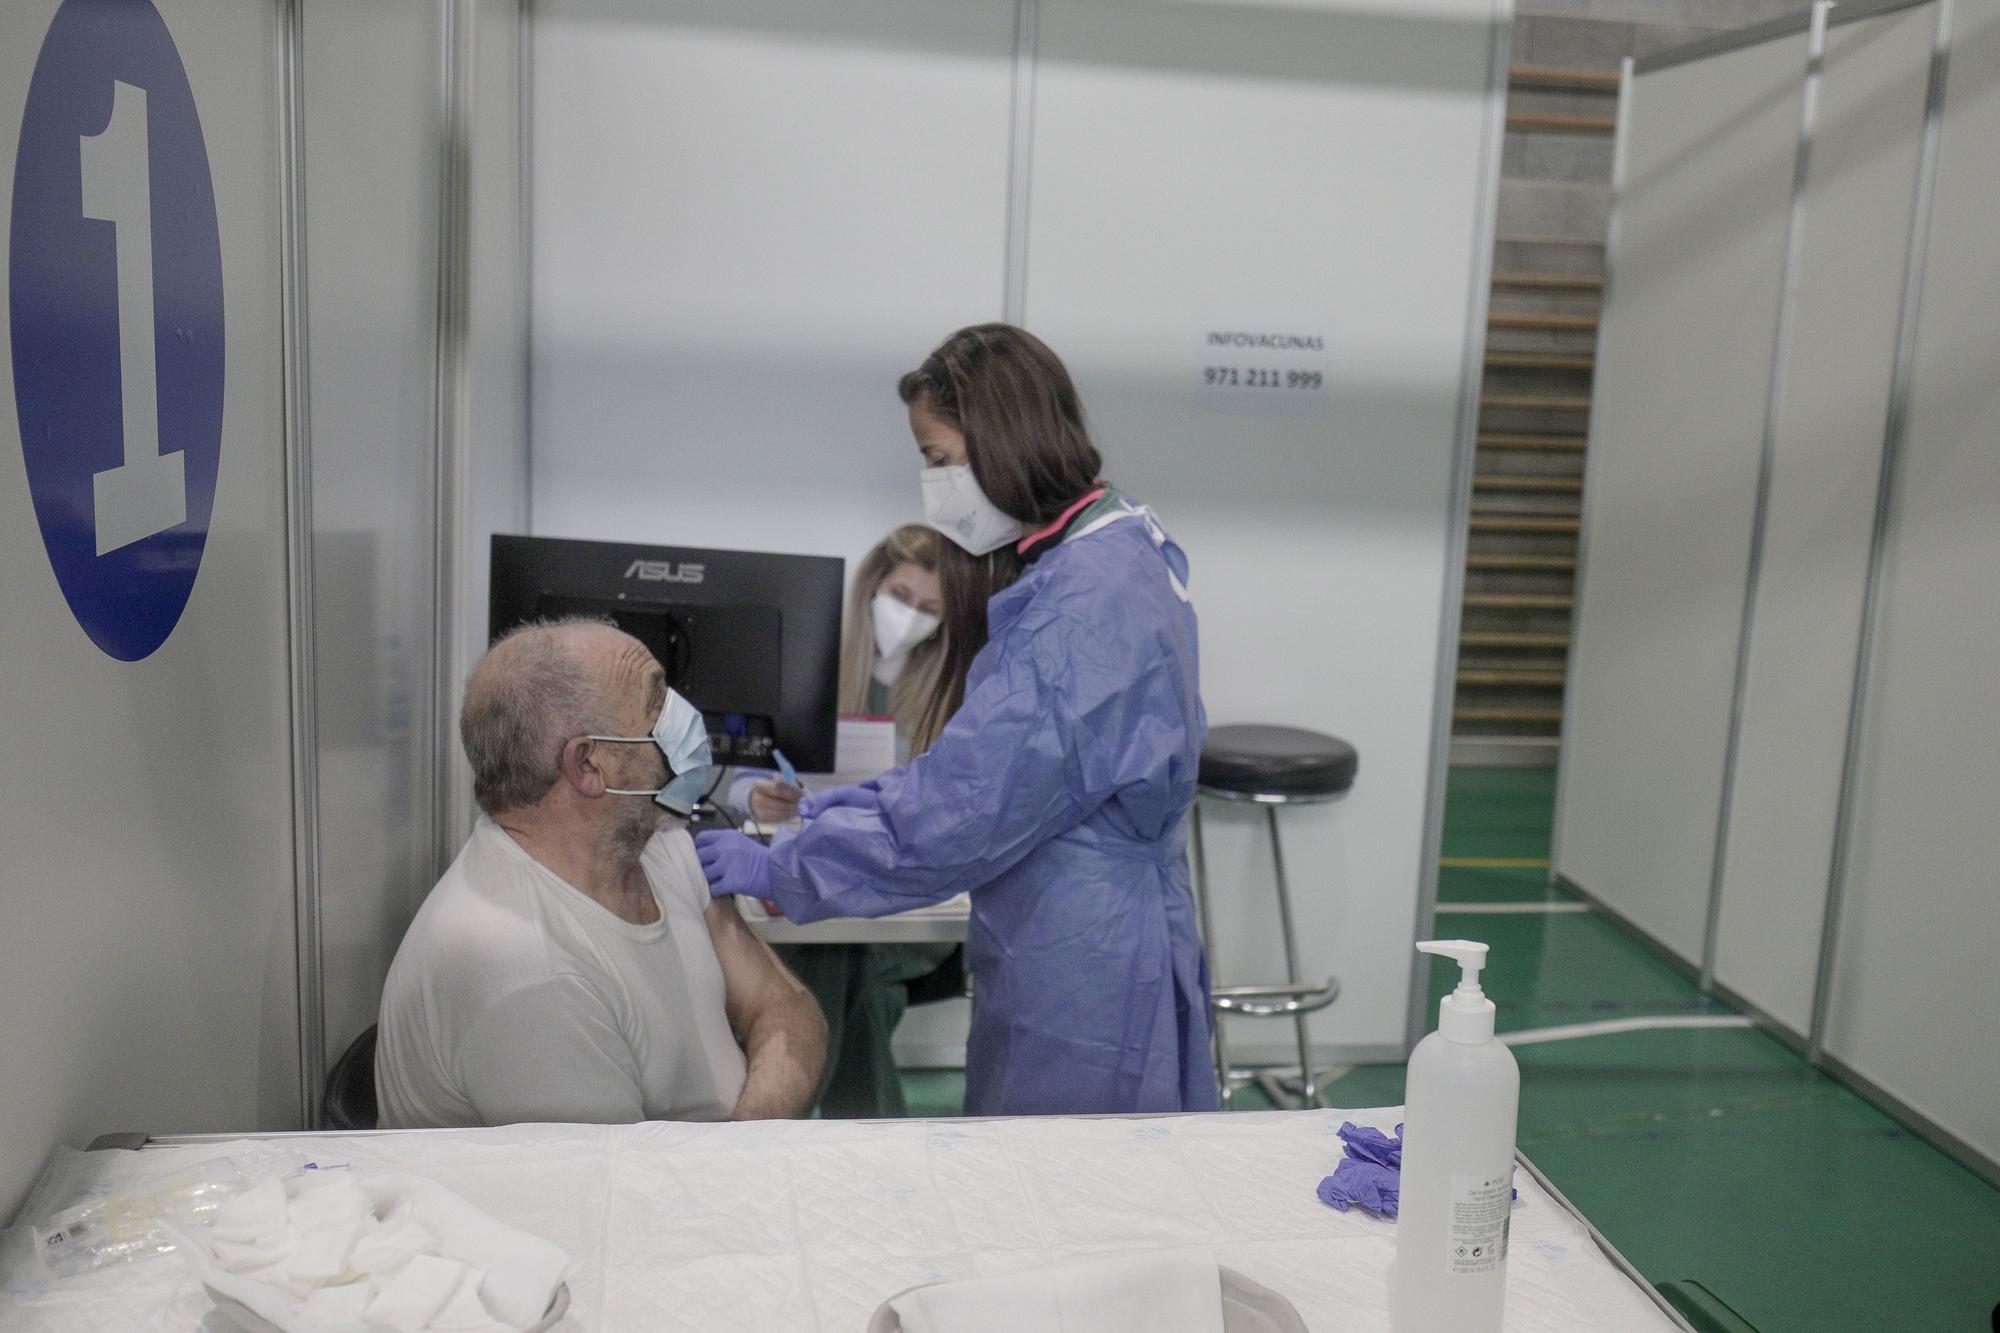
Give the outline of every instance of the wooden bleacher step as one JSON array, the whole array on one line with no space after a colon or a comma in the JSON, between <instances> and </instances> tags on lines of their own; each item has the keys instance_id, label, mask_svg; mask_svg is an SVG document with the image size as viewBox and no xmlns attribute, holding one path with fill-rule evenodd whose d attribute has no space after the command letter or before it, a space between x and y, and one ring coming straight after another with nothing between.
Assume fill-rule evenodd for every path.
<instances>
[{"instance_id":1,"label":"wooden bleacher step","mask_svg":"<svg viewBox=\"0 0 2000 1333\"><path fill-rule=\"evenodd\" d=\"M1474 532L1555 533L1576 534L1581 526L1578 518L1565 516L1479 514L1475 513L1469 519L1470 530Z\"/></svg>"},{"instance_id":2,"label":"wooden bleacher step","mask_svg":"<svg viewBox=\"0 0 2000 1333\"><path fill-rule=\"evenodd\" d=\"M1598 329L1598 318L1592 315L1534 313L1530 314L1499 312L1489 314L1488 323L1490 330L1536 331L1585 334L1595 334Z\"/></svg>"},{"instance_id":3,"label":"wooden bleacher step","mask_svg":"<svg viewBox=\"0 0 2000 1333\"><path fill-rule=\"evenodd\" d=\"M1485 353L1485 367L1492 369L1587 373L1594 373L1595 357L1587 354L1548 353L1513 350L1489 350Z\"/></svg>"},{"instance_id":4,"label":"wooden bleacher step","mask_svg":"<svg viewBox=\"0 0 2000 1333\"><path fill-rule=\"evenodd\" d=\"M1502 723L1536 723L1559 724L1562 719L1561 708L1461 707L1454 710L1454 721Z\"/></svg>"},{"instance_id":5,"label":"wooden bleacher step","mask_svg":"<svg viewBox=\"0 0 2000 1333\"><path fill-rule=\"evenodd\" d=\"M1587 447L1587 437L1583 435L1501 432L1479 432L1476 443L1483 448L1545 452L1584 452Z\"/></svg>"},{"instance_id":6,"label":"wooden bleacher step","mask_svg":"<svg viewBox=\"0 0 2000 1333\"><path fill-rule=\"evenodd\" d=\"M1577 114L1510 111L1506 119L1506 129L1515 132L1578 134L1583 135L1608 135L1615 132L1616 118L1610 115L1581 115Z\"/></svg>"},{"instance_id":7,"label":"wooden bleacher step","mask_svg":"<svg viewBox=\"0 0 2000 1333\"><path fill-rule=\"evenodd\" d=\"M1463 605L1469 609L1492 610L1555 611L1568 611L1573 609L1573 596L1569 594L1534 593L1468 592L1463 597Z\"/></svg>"},{"instance_id":8,"label":"wooden bleacher step","mask_svg":"<svg viewBox=\"0 0 2000 1333\"><path fill-rule=\"evenodd\" d=\"M1480 401L1481 410L1516 411L1589 412L1591 400L1588 396L1529 394L1482 394Z\"/></svg>"},{"instance_id":9,"label":"wooden bleacher step","mask_svg":"<svg viewBox=\"0 0 2000 1333\"><path fill-rule=\"evenodd\" d=\"M1605 282L1601 275L1583 274L1513 272L1493 274L1492 286L1499 289L1553 292L1602 292Z\"/></svg>"},{"instance_id":10,"label":"wooden bleacher step","mask_svg":"<svg viewBox=\"0 0 2000 1333\"><path fill-rule=\"evenodd\" d=\"M1460 637L1462 646L1491 649L1523 649L1565 651L1569 645L1569 635L1564 633L1478 630L1465 630Z\"/></svg>"},{"instance_id":11,"label":"wooden bleacher step","mask_svg":"<svg viewBox=\"0 0 2000 1333\"><path fill-rule=\"evenodd\" d=\"M1457 683L1462 686L1505 688L1561 688L1565 681L1565 672L1559 669L1461 668L1456 675Z\"/></svg>"},{"instance_id":12,"label":"wooden bleacher step","mask_svg":"<svg viewBox=\"0 0 2000 1333\"><path fill-rule=\"evenodd\" d=\"M1547 573L1573 572L1577 566L1574 556L1500 553L1475 553L1467 555L1467 569L1494 572Z\"/></svg>"},{"instance_id":13,"label":"wooden bleacher step","mask_svg":"<svg viewBox=\"0 0 2000 1333\"><path fill-rule=\"evenodd\" d=\"M1583 487L1583 478L1573 476L1556 476L1533 474L1481 474L1474 477L1474 489L1501 492L1556 494L1581 494Z\"/></svg>"},{"instance_id":14,"label":"wooden bleacher step","mask_svg":"<svg viewBox=\"0 0 2000 1333\"><path fill-rule=\"evenodd\" d=\"M1621 78L1617 71L1580 68L1523 65L1510 68L1509 79L1511 86L1550 91L1616 93Z\"/></svg>"}]
</instances>

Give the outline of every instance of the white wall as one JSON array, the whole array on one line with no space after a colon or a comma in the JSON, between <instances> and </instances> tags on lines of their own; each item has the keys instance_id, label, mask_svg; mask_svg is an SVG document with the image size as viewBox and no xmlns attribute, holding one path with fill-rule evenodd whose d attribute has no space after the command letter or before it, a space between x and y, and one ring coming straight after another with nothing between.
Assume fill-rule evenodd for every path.
<instances>
[{"instance_id":1,"label":"white wall","mask_svg":"<svg viewBox=\"0 0 2000 1333\"><path fill-rule=\"evenodd\" d=\"M1800 122L1806 36L1800 32L1703 60L1638 74L1626 91L1581 540L1583 555L1559 779L1555 870L1627 918L1691 965L1702 963L1726 753Z\"/></svg>"},{"instance_id":2,"label":"white wall","mask_svg":"<svg viewBox=\"0 0 2000 1333\"><path fill-rule=\"evenodd\" d=\"M790 1L553 0L536 11L533 99L532 523L545 534L858 555L890 526L918 516L917 462L892 385L949 330L1006 312L1010 204L1025 221L1024 318L1075 371L1112 477L1155 506L1192 558L1210 717L1314 725L1358 744L1362 773L1350 803L1285 816L1310 970L1340 973L1348 995L1316 1024L1320 1042L1355 1054L1401 1051L1424 853L1424 821L1461 380L1471 316L1494 8L1483 0L1415 7L1135 2L1036 4L1031 64L1016 70L1013 0L879 0L831 8ZM1304 415L1209 410L1196 397L1201 323L1214 319L1302 321L1329 340L1330 392ZM1212 823L1211 864L1224 894L1222 974L1269 973L1277 960L1266 851L1220 809Z\"/></svg>"},{"instance_id":3,"label":"white wall","mask_svg":"<svg viewBox=\"0 0 2000 1333\"><path fill-rule=\"evenodd\" d=\"M213 184L224 279L225 394L214 506L198 574L181 620L158 650L138 661L115 661L83 634L59 591L30 500L17 414L11 327L0 332L0 646L0 675L8 691L0 716L0 827L1 972L6 1019L0 1034L0 1215L9 1214L49 1147L113 1130L280 1129L296 1125L300 1109L294 953L280 345L276 10L264 0L159 0L195 98ZM0 180L13 181L25 98L55 0L27 0L0 8ZM177 538L170 532L135 550L172 562ZM103 432L76 446L115 457L119 436ZM12 189L0 194L0 235L12 225Z\"/></svg>"},{"instance_id":4,"label":"white wall","mask_svg":"<svg viewBox=\"0 0 2000 1333\"><path fill-rule=\"evenodd\" d=\"M1937 7L1927 4L1834 28L1828 33L1802 206L1792 329L1785 358L1753 623L1714 946L1716 979L1803 1038L1811 1025L1832 843L1912 219Z\"/></svg>"},{"instance_id":5,"label":"white wall","mask_svg":"<svg viewBox=\"0 0 2000 1333\"><path fill-rule=\"evenodd\" d=\"M533 97L533 526L542 534L855 556L918 510L918 460L893 385L948 330L1001 314L1014 6L994 0L878 0L830 7L797 0L639 4L618 0L553 0L535 13Z\"/></svg>"},{"instance_id":6,"label":"white wall","mask_svg":"<svg viewBox=\"0 0 2000 1333\"><path fill-rule=\"evenodd\" d=\"M1395 1047L1403 1038L1425 835L1423 823L1469 291L1473 286L1492 10L1478 2L1387 17L1324 4L1283 10L1133 0L1047 0L1039 15L1025 321L1062 353L1083 389L1110 476L1157 509L1190 556L1201 628L1203 692L1211 723L1281 722L1345 737L1360 753L1359 777L1347 802L1280 812L1307 976L1338 975L1344 997L1312 1021L1316 1041L1343 1049ZM1270 848L1261 811L1217 804L1204 811L1218 938L1212 967L1225 982L1281 977ZM1244 323L1306 327L1328 339L1329 392L1299 412L1264 410L1251 398L1217 406L1196 393L1199 331ZM1237 1048L1280 1054L1289 1026L1236 1020Z\"/></svg>"},{"instance_id":7,"label":"white wall","mask_svg":"<svg viewBox=\"0 0 2000 1333\"><path fill-rule=\"evenodd\" d=\"M1950 49L1934 64L1939 9L1923 4L1842 24L1834 10L1792 238L1798 260L1782 295L1793 329L1782 355L1762 564L1747 626L1748 665L1713 947L1717 978L1828 1064L1988 1177L2000 1180L2000 1105L1993 1096L2000 891L1986 839L2000 796L2000 714L1993 708L1992 663L2000 651L2000 452L1992 447L2000 406L1992 372L2000 269L1991 241L2000 107L2000 0L1966 0L1950 9ZM1729 722L1714 668L1736 641L1721 616L1689 621L1690 584L1715 582L1749 522L1739 439L1750 433L1754 346L1728 358L1727 299L1758 316L1784 273L1771 233L1770 181L1751 179L1754 143L1782 137L1767 116L1806 84L1803 63L1771 52L1806 40L1799 35L1646 71L1630 84L1621 170L1650 186L1663 159L1682 180L1683 216L1621 184L1600 376L1578 657L1586 666L1565 749L1558 866L1692 961L1700 949L1699 887L1713 842ZM1669 512L1701 531L1702 543L1664 528Z\"/></svg>"},{"instance_id":8,"label":"white wall","mask_svg":"<svg viewBox=\"0 0 2000 1333\"><path fill-rule=\"evenodd\" d=\"M2000 1100L1994 1096L1994 1071L2000 1068L2000 979L1991 958L2000 934L2000 884L1989 843L1995 812L2000 809L2000 710L1995 709L1994 666L2000 655L2000 470L2000 386L1994 375L2000 259L1992 244L1992 217L2000 182L1992 147L2000 138L2000 3L1962 0L1956 10L1907 422L1885 556L1880 625L1870 675L1854 834L1826 1035L1830 1054L1984 1157L1989 1175L2000 1172Z\"/></svg>"}]
</instances>

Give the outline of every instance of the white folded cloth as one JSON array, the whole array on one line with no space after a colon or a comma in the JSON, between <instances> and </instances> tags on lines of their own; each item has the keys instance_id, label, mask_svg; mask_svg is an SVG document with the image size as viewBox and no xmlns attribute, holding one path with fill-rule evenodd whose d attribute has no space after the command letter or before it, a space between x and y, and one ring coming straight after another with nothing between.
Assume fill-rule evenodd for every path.
<instances>
[{"instance_id":1,"label":"white folded cloth","mask_svg":"<svg viewBox=\"0 0 2000 1333\"><path fill-rule=\"evenodd\" d=\"M540 1321L560 1285L568 1260L556 1247L490 1217L447 1190L418 1177L389 1175L362 1178L345 1171L325 1171L265 1182L220 1206L211 1226L188 1232L163 1224L206 1286L281 1330L377 1328L404 1333L515 1333Z\"/></svg>"},{"instance_id":2,"label":"white folded cloth","mask_svg":"<svg viewBox=\"0 0 2000 1333\"><path fill-rule=\"evenodd\" d=\"M357 1219L300 1231L296 1245L281 1265L284 1274L302 1285L316 1286L340 1280L349 1275L349 1257L362 1233L363 1223Z\"/></svg>"},{"instance_id":3,"label":"white folded cloth","mask_svg":"<svg viewBox=\"0 0 2000 1333\"><path fill-rule=\"evenodd\" d=\"M429 1328L435 1333L512 1333L511 1329L496 1322L478 1294L486 1275L481 1269L468 1268L459 1286L444 1306L430 1321Z\"/></svg>"},{"instance_id":4,"label":"white folded cloth","mask_svg":"<svg viewBox=\"0 0 2000 1333\"><path fill-rule=\"evenodd\" d=\"M379 1228L365 1233L356 1244L349 1258L350 1267L358 1274L385 1274L393 1271L413 1257L438 1253L437 1238L412 1216L408 1204L399 1206Z\"/></svg>"},{"instance_id":5,"label":"white folded cloth","mask_svg":"<svg viewBox=\"0 0 2000 1333\"><path fill-rule=\"evenodd\" d=\"M294 1178L288 1186L287 1220L299 1231L306 1232L374 1219L372 1204L366 1193L347 1172L313 1172Z\"/></svg>"},{"instance_id":6,"label":"white folded cloth","mask_svg":"<svg viewBox=\"0 0 2000 1333\"><path fill-rule=\"evenodd\" d=\"M210 1234L219 1240L246 1243L262 1241L283 1230L286 1224L287 1198L282 1180L271 1176L243 1193L222 1201L211 1221Z\"/></svg>"},{"instance_id":7,"label":"white folded cloth","mask_svg":"<svg viewBox=\"0 0 2000 1333\"><path fill-rule=\"evenodd\" d=\"M900 1322L888 1324L879 1313L874 1328L901 1329L903 1333L1224 1333L1219 1268L1207 1251L1177 1250L1116 1257L1072 1266L921 1287L891 1299L886 1306Z\"/></svg>"},{"instance_id":8,"label":"white folded cloth","mask_svg":"<svg viewBox=\"0 0 2000 1333\"><path fill-rule=\"evenodd\" d=\"M301 1319L307 1324L332 1328L349 1328L363 1323L365 1311L375 1292L374 1284L362 1281L319 1287L305 1299L300 1308Z\"/></svg>"},{"instance_id":9,"label":"white folded cloth","mask_svg":"<svg viewBox=\"0 0 2000 1333\"><path fill-rule=\"evenodd\" d=\"M364 1312L367 1321L386 1325L403 1333L415 1333L426 1328L459 1288L466 1275L466 1266L453 1260L431 1255L418 1255L409 1260L382 1284L379 1291Z\"/></svg>"}]
</instances>

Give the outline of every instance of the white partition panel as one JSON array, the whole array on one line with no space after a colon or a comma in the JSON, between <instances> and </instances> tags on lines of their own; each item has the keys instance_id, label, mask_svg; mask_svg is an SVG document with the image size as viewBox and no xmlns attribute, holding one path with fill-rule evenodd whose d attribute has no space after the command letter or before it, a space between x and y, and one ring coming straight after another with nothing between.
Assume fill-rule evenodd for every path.
<instances>
[{"instance_id":1,"label":"white partition panel","mask_svg":"<svg viewBox=\"0 0 2000 1333\"><path fill-rule=\"evenodd\" d=\"M894 383L953 328L1002 315L1015 7L1011 0L873 0L832 6L804 0L554 0L535 11L532 135L533 261L532 501L534 529L542 534L857 556L892 527L920 515L919 464Z\"/></svg>"},{"instance_id":2,"label":"white partition panel","mask_svg":"<svg viewBox=\"0 0 2000 1333\"><path fill-rule=\"evenodd\" d=\"M453 857L476 817L470 769L458 740L456 724L464 680L486 648L489 540L495 532L516 533L528 530L529 299L527 89L529 27L524 0L461 0L461 15L472 27L461 39L462 110L470 122L465 141L462 235L464 337L458 369L462 386L449 436L441 445L450 483L440 526L448 546L444 597L452 606L438 630L437 767L443 779L437 854L440 866Z\"/></svg>"},{"instance_id":3,"label":"white partition panel","mask_svg":"<svg viewBox=\"0 0 2000 1333\"><path fill-rule=\"evenodd\" d=\"M432 822L432 627L438 612L429 575L436 545L437 296L441 153L437 105L443 31L438 7L395 0L306 0L303 25L310 369L321 926L326 1060L331 1061L376 1017L382 979L410 916L435 873Z\"/></svg>"},{"instance_id":4,"label":"white partition panel","mask_svg":"<svg viewBox=\"0 0 2000 1333\"><path fill-rule=\"evenodd\" d=\"M1990 841L2000 797L2000 710L1994 699L2000 651L2000 377L1995 374L2000 286L2000 251L1992 242L2000 195L2000 5L1991 0L1957 0L1907 421L1885 555L1878 631L1869 679L1853 833L1826 1033L1828 1051L1846 1067L2000 1169L2000 1097L1995 1096L1995 1071L2000 1068L2000 974L1992 963L2000 932L2000 886Z\"/></svg>"},{"instance_id":5,"label":"white partition panel","mask_svg":"<svg viewBox=\"0 0 2000 1333\"><path fill-rule=\"evenodd\" d=\"M1569 676L1554 869L1693 966L1702 960L1726 750L1799 131L1807 36L1801 32L1692 62L1640 73L1627 89L1586 484L1582 571Z\"/></svg>"},{"instance_id":6,"label":"white partition panel","mask_svg":"<svg viewBox=\"0 0 2000 1333\"><path fill-rule=\"evenodd\" d=\"M10 248L0 279L0 559L0 674L7 696L0 723L0 885L7 918L0 934L0 1216L9 1215L47 1150L112 1130L282 1129L297 1125L301 1093L296 1004L281 345L277 7L266 0L158 0L157 6L66 5L20 0L0 8L0 233Z\"/></svg>"},{"instance_id":7,"label":"white partition panel","mask_svg":"<svg viewBox=\"0 0 2000 1333\"><path fill-rule=\"evenodd\" d=\"M1447 587L1464 360L1485 245L1480 209L1496 7L1483 0L1382 9L1330 3L1280 9L1151 0L1044 0L1039 10L1025 316L1077 373L1112 477L1152 506L1191 556L1193 600L1201 619L1203 694L1211 722L1269 722L1320 729L1356 744L1360 774L1348 801L1279 811L1306 977L1339 976L1344 996L1310 1021L1317 1046L1361 1056L1397 1053L1404 1038L1425 847L1441 599ZM1218 942L1212 967L1225 983L1283 979L1272 862L1262 810L1211 804L1205 819ZM1296 363L1327 374L1323 393L1208 385L1209 369L1289 372ZM1299 361L1213 342L1213 333L1321 337L1325 353ZM1290 1026L1232 1019L1232 1054L1282 1060Z\"/></svg>"},{"instance_id":8,"label":"white partition panel","mask_svg":"<svg viewBox=\"0 0 2000 1333\"><path fill-rule=\"evenodd\" d=\"M1932 3L1832 28L1828 33L1802 204L1791 332L1784 361L1764 533L1714 948L1716 979L1802 1038L1812 1021L1832 841L1913 211L1937 12Z\"/></svg>"}]
</instances>

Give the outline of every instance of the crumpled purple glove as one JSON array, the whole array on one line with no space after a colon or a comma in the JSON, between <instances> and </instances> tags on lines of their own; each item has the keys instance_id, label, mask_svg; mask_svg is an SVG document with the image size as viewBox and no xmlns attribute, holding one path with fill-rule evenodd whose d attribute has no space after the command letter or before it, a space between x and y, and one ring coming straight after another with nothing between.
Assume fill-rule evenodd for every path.
<instances>
[{"instance_id":1,"label":"crumpled purple glove","mask_svg":"<svg viewBox=\"0 0 2000 1333\"><path fill-rule=\"evenodd\" d=\"M880 799L878 780L872 779L860 784L838 787L808 794L800 800L798 813L801 820L809 820L832 809L848 807L866 809L879 809Z\"/></svg>"},{"instance_id":2,"label":"crumpled purple glove","mask_svg":"<svg viewBox=\"0 0 2000 1333\"><path fill-rule=\"evenodd\" d=\"M1344 1213L1356 1204L1377 1217L1392 1218L1398 1215L1403 1125L1398 1125L1393 1139L1377 1130L1344 1122L1337 1134L1346 1143L1346 1155L1336 1167L1334 1174L1321 1180L1316 1193L1322 1202Z\"/></svg>"},{"instance_id":3,"label":"crumpled purple glove","mask_svg":"<svg viewBox=\"0 0 2000 1333\"><path fill-rule=\"evenodd\" d=\"M696 849L713 898L738 894L767 899L771 890L770 853L766 846L735 830L709 830L696 835Z\"/></svg>"}]
</instances>

